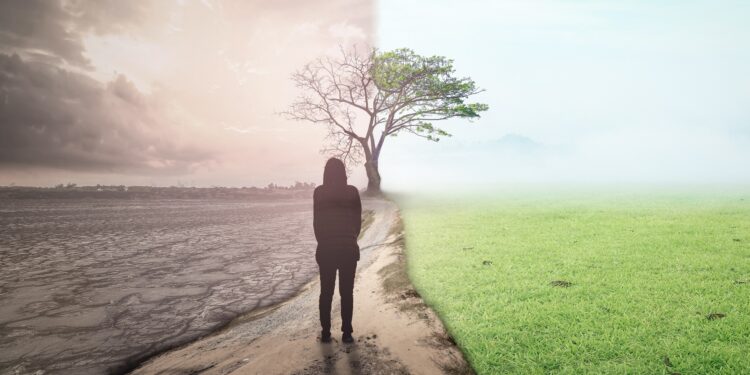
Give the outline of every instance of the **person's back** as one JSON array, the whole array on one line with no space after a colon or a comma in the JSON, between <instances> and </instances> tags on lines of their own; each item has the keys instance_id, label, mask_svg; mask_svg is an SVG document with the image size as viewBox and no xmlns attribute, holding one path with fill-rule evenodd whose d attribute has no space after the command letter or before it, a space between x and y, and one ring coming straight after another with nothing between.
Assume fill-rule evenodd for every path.
<instances>
[{"instance_id":1,"label":"person's back","mask_svg":"<svg viewBox=\"0 0 750 375\"><path fill-rule=\"evenodd\" d=\"M359 194L356 188L350 185L331 186L321 185L314 190L314 226L315 236L318 243L317 256L323 256L329 259L333 257L354 257L355 260L359 260L359 250L357 242L357 238L361 229L361 206Z\"/></svg>"}]
</instances>

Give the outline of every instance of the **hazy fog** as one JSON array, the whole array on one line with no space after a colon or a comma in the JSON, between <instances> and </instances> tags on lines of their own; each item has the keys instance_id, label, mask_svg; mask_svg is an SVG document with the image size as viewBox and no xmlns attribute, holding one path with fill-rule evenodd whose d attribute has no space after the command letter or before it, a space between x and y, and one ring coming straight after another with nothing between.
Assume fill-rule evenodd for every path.
<instances>
[{"instance_id":1,"label":"hazy fog","mask_svg":"<svg viewBox=\"0 0 750 375\"><path fill-rule=\"evenodd\" d=\"M424 54L442 54L453 58L460 74L473 77L487 91L480 96L491 108L478 122L453 121L447 127L455 136L433 145L399 136L383 152L384 186L394 189L410 189L437 186L531 183L711 183L750 182L750 74L746 71L750 63L750 3L740 2L653 2L471 1L458 3L443 1L398 2L379 1L378 45L386 49L407 45Z\"/></svg>"}]
</instances>

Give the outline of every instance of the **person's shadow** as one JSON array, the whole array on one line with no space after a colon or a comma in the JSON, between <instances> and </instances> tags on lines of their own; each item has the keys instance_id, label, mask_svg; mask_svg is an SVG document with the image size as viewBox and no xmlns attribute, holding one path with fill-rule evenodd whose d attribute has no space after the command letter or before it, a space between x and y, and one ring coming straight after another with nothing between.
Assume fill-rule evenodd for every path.
<instances>
[{"instance_id":1,"label":"person's shadow","mask_svg":"<svg viewBox=\"0 0 750 375\"><path fill-rule=\"evenodd\" d=\"M336 358L336 354L331 344L323 344L325 345L320 345L323 362L323 374L336 374L335 366Z\"/></svg>"},{"instance_id":2,"label":"person's shadow","mask_svg":"<svg viewBox=\"0 0 750 375\"><path fill-rule=\"evenodd\" d=\"M343 346L341 349L334 349L334 345L329 344L320 345L323 364L323 374L343 375L347 374L360 375L362 366L357 346L356 344ZM337 361L337 351L346 356L346 364L341 364L338 369L336 365ZM343 366L347 366L342 369Z\"/></svg>"},{"instance_id":3,"label":"person's shadow","mask_svg":"<svg viewBox=\"0 0 750 375\"><path fill-rule=\"evenodd\" d=\"M357 375L361 373L361 363L357 345L356 344L348 346L348 352L345 351L349 369L351 374L355 374Z\"/></svg>"}]
</instances>

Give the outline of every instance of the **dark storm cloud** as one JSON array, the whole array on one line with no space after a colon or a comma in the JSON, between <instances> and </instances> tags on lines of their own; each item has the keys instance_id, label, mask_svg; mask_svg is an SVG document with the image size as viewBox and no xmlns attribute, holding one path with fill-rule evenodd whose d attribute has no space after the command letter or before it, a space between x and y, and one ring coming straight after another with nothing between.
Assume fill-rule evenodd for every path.
<instances>
[{"instance_id":1,"label":"dark storm cloud","mask_svg":"<svg viewBox=\"0 0 750 375\"><path fill-rule=\"evenodd\" d=\"M52 167L77 170L132 172L159 171L180 173L210 157L206 152L190 147L183 147L174 143L160 111L122 75L105 86L85 75L58 68L45 63L24 61L17 55L0 54L0 167L22 166Z\"/></svg>"},{"instance_id":2,"label":"dark storm cloud","mask_svg":"<svg viewBox=\"0 0 750 375\"><path fill-rule=\"evenodd\" d=\"M0 51L11 54L16 53L26 60L60 64L64 62L72 66L83 68L90 68L90 61L85 57L82 36L88 32L99 34L118 32L126 32L128 27L143 19L148 14L149 2L113 1L5 0L0 2Z\"/></svg>"},{"instance_id":3,"label":"dark storm cloud","mask_svg":"<svg viewBox=\"0 0 750 375\"><path fill-rule=\"evenodd\" d=\"M138 25L148 14L149 3L122 1L52 1L19 0L15 1L0 1L0 167L48 167L76 170L144 173L150 171L181 173L210 157L207 153L193 147L180 146L174 140L173 127L158 106L121 75L111 82L102 84L84 73L92 68L85 54L83 38L86 34L137 33Z\"/></svg>"}]
</instances>

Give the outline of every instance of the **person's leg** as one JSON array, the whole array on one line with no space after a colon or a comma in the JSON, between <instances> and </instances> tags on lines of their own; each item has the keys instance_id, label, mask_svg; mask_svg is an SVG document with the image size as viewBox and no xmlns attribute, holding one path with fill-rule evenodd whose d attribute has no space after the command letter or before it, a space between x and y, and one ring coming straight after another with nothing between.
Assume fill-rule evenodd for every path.
<instances>
[{"instance_id":1,"label":"person's leg","mask_svg":"<svg viewBox=\"0 0 750 375\"><path fill-rule=\"evenodd\" d=\"M339 292L341 299L341 312L342 324L341 329L343 333L348 334L353 332L352 324L353 304L353 290L357 261L343 261L339 266Z\"/></svg>"},{"instance_id":2,"label":"person's leg","mask_svg":"<svg viewBox=\"0 0 750 375\"><path fill-rule=\"evenodd\" d=\"M336 269L335 265L330 264L326 262L319 263L320 277L320 288L319 307L320 321L323 335L330 334L331 322L331 306L335 287Z\"/></svg>"}]
</instances>

